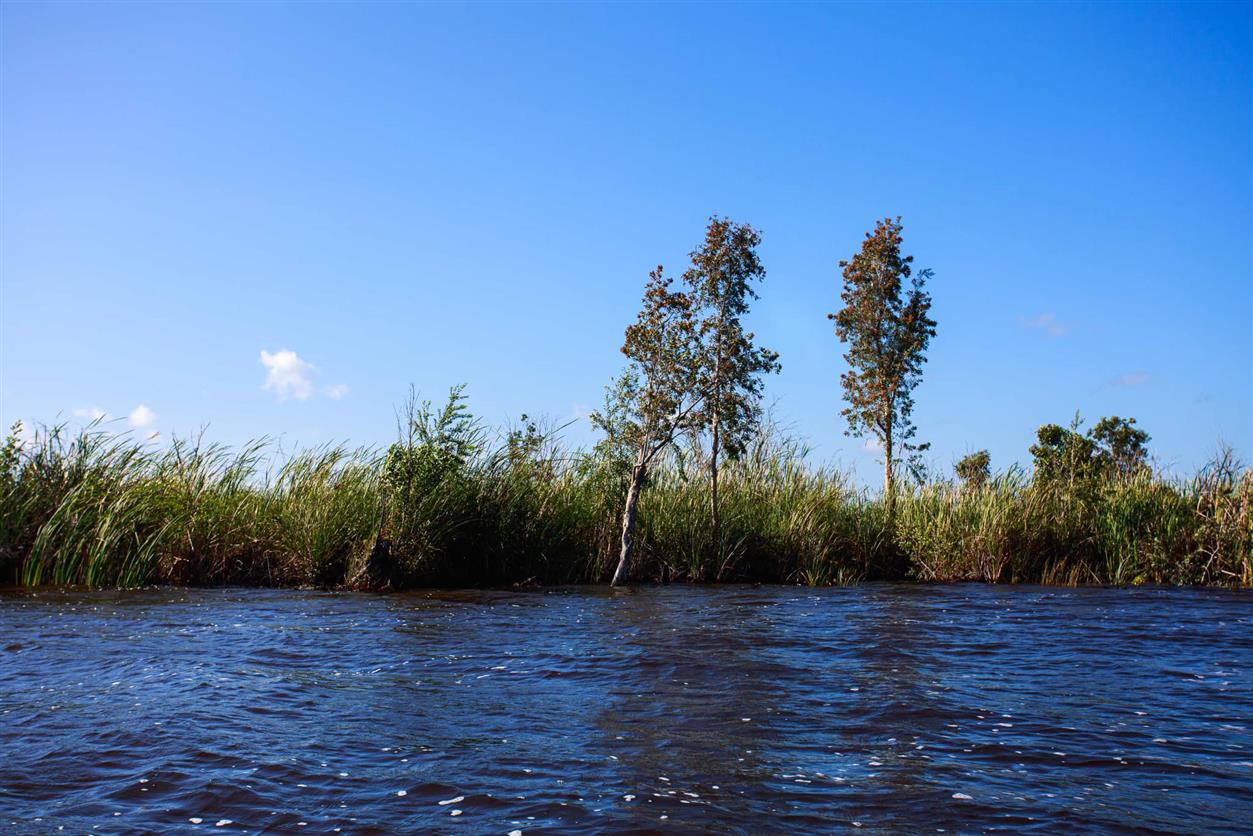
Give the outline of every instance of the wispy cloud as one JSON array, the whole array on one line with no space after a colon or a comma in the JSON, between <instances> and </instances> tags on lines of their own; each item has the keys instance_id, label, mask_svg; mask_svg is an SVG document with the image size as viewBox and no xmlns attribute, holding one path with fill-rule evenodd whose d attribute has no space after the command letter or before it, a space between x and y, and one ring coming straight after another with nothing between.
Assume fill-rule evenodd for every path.
<instances>
[{"instance_id":1,"label":"wispy cloud","mask_svg":"<svg viewBox=\"0 0 1253 836\"><path fill-rule=\"evenodd\" d=\"M338 383L324 387L323 392L326 396L334 400L339 400L346 396L349 392L348 384Z\"/></svg>"},{"instance_id":2,"label":"wispy cloud","mask_svg":"<svg viewBox=\"0 0 1253 836\"><path fill-rule=\"evenodd\" d=\"M586 403L577 402L571 405L571 417L576 420L580 420L590 417L592 410Z\"/></svg>"},{"instance_id":3,"label":"wispy cloud","mask_svg":"<svg viewBox=\"0 0 1253 836\"><path fill-rule=\"evenodd\" d=\"M160 434L154 429L159 417L156 412L146 405L139 403L127 416L127 421L132 429L146 431L144 437L149 440L157 438ZM98 406L78 408L73 410L73 415L87 422L103 422L112 420L113 416L104 409Z\"/></svg>"},{"instance_id":4,"label":"wispy cloud","mask_svg":"<svg viewBox=\"0 0 1253 836\"><path fill-rule=\"evenodd\" d=\"M267 370L267 375L263 385L264 390L273 392L280 401L291 398L302 400L309 398L313 392L312 374L316 371L314 367L299 357L296 352L287 349L283 349L273 353L263 349L260 353L260 360Z\"/></svg>"},{"instance_id":5,"label":"wispy cloud","mask_svg":"<svg viewBox=\"0 0 1253 836\"><path fill-rule=\"evenodd\" d=\"M1054 312L1045 312L1023 319L1026 326L1034 330L1040 331L1050 338L1057 338L1065 336L1071 332L1072 328L1070 324L1060 322Z\"/></svg>"},{"instance_id":6,"label":"wispy cloud","mask_svg":"<svg viewBox=\"0 0 1253 836\"><path fill-rule=\"evenodd\" d=\"M1141 386L1147 384L1151 379L1150 375L1141 371L1136 371L1119 375L1113 378L1109 381L1110 385L1122 388L1128 388Z\"/></svg>"}]
</instances>

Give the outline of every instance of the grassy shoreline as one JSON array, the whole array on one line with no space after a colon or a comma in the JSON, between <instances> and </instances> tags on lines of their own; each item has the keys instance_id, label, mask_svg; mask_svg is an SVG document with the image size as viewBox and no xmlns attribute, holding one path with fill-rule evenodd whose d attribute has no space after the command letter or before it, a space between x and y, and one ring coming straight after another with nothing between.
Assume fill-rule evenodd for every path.
<instances>
[{"instance_id":1,"label":"grassy shoreline","mask_svg":"<svg viewBox=\"0 0 1253 836\"><path fill-rule=\"evenodd\" d=\"M345 588L493 587L607 582L616 562L625 473L621 461L603 451L569 451L543 434L513 432L453 459L409 439L385 451L331 447L297 453L276 466L271 445L259 442L234 450L189 439L148 445L94 428L47 428L24 446L11 437L0 463L0 585L122 587L156 584L302 586ZM708 520L709 489L693 462L672 458L653 474L640 502L636 576L640 581L755 582L824 585L876 580L981 581L1001 583L1201 585L1253 588L1253 471L1220 457L1191 479L1171 481L1149 471L1045 482L1016 469L975 488L944 482L901 487L891 525L880 496L858 488L839 470L810 466L798 446L765 435L723 473L719 542L712 542Z\"/></svg>"}]
</instances>

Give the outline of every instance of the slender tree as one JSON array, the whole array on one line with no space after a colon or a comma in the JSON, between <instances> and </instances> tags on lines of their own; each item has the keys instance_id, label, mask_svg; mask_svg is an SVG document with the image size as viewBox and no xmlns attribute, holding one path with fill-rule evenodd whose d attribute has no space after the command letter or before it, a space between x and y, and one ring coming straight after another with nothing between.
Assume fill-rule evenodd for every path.
<instances>
[{"instance_id":1,"label":"slender tree","mask_svg":"<svg viewBox=\"0 0 1253 836\"><path fill-rule=\"evenodd\" d=\"M902 228L899 217L878 221L873 232L867 233L860 251L847 261L841 261L844 309L831 315L839 341L849 344L844 358L850 368L840 378L848 406L840 413L848 420L847 434L858 438L868 433L882 445L884 457L884 493L890 519L894 506L894 457L898 448L905 454L916 454L930 446L911 443L916 431L912 423L913 390L920 381L926 351L937 325L929 316L932 299L923 287L932 274L930 269L912 270L913 256L901 256Z\"/></svg>"},{"instance_id":2,"label":"slender tree","mask_svg":"<svg viewBox=\"0 0 1253 836\"><path fill-rule=\"evenodd\" d=\"M699 369L696 348L696 329L691 300L687 294L671 290L672 280L664 277L660 266L651 272L637 321L627 328L622 351L629 360L628 368L610 390L606 410L592 415L592 422L605 432L610 447L635 451L623 511L619 559L612 581L613 586L625 583L629 577L639 496L656 457L673 444L678 435L691 427L692 418L704 401L697 384Z\"/></svg>"},{"instance_id":3,"label":"slender tree","mask_svg":"<svg viewBox=\"0 0 1253 836\"><path fill-rule=\"evenodd\" d=\"M753 227L715 216L710 219L702 246L690 254L691 266L682 277L697 314L698 387L704 393L703 406L693 417L696 427L710 433L709 471L711 488L710 513L713 541L718 544L720 536L719 498L719 457L722 452L732 459L738 458L759 421L763 374L779 371L778 353L753 345L754 333L744 331L742 318L749 310L750 301L759 298L752 285L766 276L756 251L762 237Z\"/></svg>"}]
</instances>

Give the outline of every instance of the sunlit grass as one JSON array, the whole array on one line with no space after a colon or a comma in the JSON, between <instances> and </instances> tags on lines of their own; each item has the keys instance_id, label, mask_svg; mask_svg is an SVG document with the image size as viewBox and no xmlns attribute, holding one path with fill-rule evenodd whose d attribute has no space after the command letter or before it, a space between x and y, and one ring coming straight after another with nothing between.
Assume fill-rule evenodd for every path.
<instances>
[{"instance_id":1,"label":"sunlit grass","mask_svg":"<svg viewBox=\"0 0 1253 836\"><path fill-rule=\"evenodd\" d=\"M28 585L134 586L153 583L391 587L604 582L615 561L625 477L621 464L562 448L551 434L481 444L464 461L398 484L384 478L385 451L330 446L281 457L265 440L234 451L193 438L146 444L93 427L78 431L44 428L25 446L10 439L0 470L0 582ZM1038 483L1016 469L974 489L943 483L901 488L891 524L879 495L856 486L839 470L811 466L798 446L768 434L741 461L728 463L722 485L720 540L714 543L708 521L709 488L695 465L672 457L651 477L640 504L636 577L647 580L754 581L822 585L874 580L1253 585L1253 474L1224 455L1190 480L1167 480L1146 471L1072 483Z\"/></svg>"}]
</instances>

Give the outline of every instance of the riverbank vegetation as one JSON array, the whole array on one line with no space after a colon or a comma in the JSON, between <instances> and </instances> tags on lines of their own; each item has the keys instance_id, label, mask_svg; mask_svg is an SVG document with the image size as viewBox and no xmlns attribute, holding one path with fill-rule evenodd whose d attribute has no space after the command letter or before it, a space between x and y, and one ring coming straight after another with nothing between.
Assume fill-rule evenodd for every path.
<instances>
[{"instance_id":1,"label":"riverbank vegetation","mask_svg":"<svg viewBox=\"0 0 1253 836\"><path fill-rule=\"evenodd\" d=\"M591 420L602 438L591 451L564 448L557 429L528 421L495 433L473 417L460 387L439 406L409 398L398 441L384 451L330 446L285 456L263 441L233 450L195 438L157 445L109 433L97 424L75 433L63 426L43 429L24 444L18 427L0 450L0 583L106 586L149 584L287 584L358 588L578 583L641 579L827 584L874 580L1253 585L1253 474L1226 451L1190 479L1169 478L1150 467L1147 433L1132 419L1108 416L1084 433L1080 421L1038 428L1031 469L994 473L986 450L957 461L952 480L928 467L912 420L913 400L936 328L926 284L934 274L903 254L900 218L880 220L842 270L841 311L831 315L848 369L841 377L848 434L874 440L884 459L884 490L872 494L838 468L811 463L802 444L780 433L761 411L764 378L781 370L777 353L758 345L742 323L765 275L755 228L714 216L677 285L660 266L650 274L637 318L625 330L626 367Z\"/></svg>"},{"instance_id":2,"label":"riverbank vegetation","mask_svg":"<svg viewBox=\"0 0 1253 836\"><path fill-rule=\"evenodd\" d=\"M152 445L94 427L85 430L43 429L24 445L10 436L0 464L0 582L39 585L243 584L378 588L606 582L620 556L621 512L634 461L604 444L592 451L564 450L553 433L531 422L494 435L471 417L459 391L441 408L415 404L407 436L384 452L336 447L298 452L275 465L275 447L260 443L233 450L191 439ZM1033 472L1014 469L973 481L937 479L899 484L891 522L881 493L857 487L845 472L809 462L801 445L765 425L721 472L718 539L711 537L709 480L698 450L676 446L651 470L640 498L633 576L646 580L833 584L872 580L1253 585L1253 474L1223 453L1191 479L1164 478L1145 465L1123 469L1076 430L1042 427Z\"/></svg>"}]
</instances>

